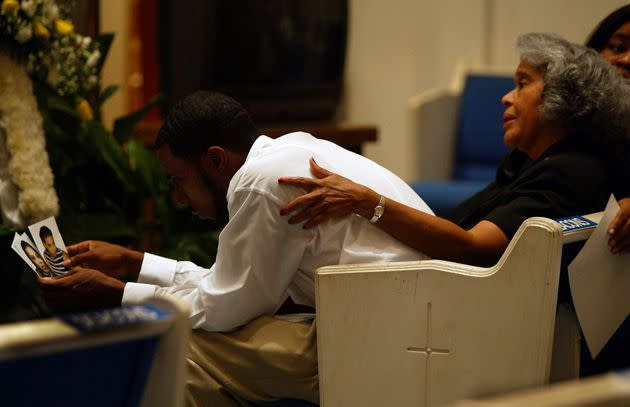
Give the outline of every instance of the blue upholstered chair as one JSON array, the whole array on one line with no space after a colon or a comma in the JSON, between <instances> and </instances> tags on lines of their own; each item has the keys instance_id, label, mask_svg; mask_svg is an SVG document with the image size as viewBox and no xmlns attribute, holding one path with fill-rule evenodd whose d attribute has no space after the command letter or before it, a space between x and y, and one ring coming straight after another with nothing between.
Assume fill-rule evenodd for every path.
<instances>
[{"instance_id":1,"label":"blue upholstered chair","mask_svg":"<svg viewBox=\"0 0 630 407\"><path fill-rule=\"evenodd\" d=\"M503 143L502 117L504 109L500 98L513 88L513 68L468 68L460 65L456 70L455 80L449 89L427 91L410 98L410 104L413 136L418 142L418 173L416 181L412 182L412 187L438 215L443 215L458 204L482 189L494 179L496 169L508 149Z\"/></svg>"},{"instance_id":2,"label":"blue upholstered chair","mask_svg":"<svg viewBox=\"0 0 630 407\"><path fill-rule=\"evenodd\" d=\"M190 328L187 308L177 301L164 297L148 303L68 315L42 320L22 322L0 326L0 380L3 389L0 404L8 406L80 406L175 407L183 405L184 393L185 355Z\"/></svg>"}]
</instances>

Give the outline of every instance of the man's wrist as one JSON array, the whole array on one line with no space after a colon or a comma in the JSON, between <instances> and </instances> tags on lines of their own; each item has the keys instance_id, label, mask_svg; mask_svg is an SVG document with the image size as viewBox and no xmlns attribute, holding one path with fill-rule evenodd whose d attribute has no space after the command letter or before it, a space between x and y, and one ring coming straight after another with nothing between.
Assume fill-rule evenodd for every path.
<instances>
[{"instance_id":1,"label":"man's wrist","mask_svg":"<svg viewBox=\"0 0 630 407\"><path fill-rule=\"evenodd\" d=\"M115 295L115 301L116 305L120 305L122 304L122 300L124 293L125 286L126 284L122 282L117 280L117 289Z\"/></svg>"},{"instance_id":2,"label":"man's wrist","mask_svg":"<svg viewBox=\"0 0 630 407\"><path fill-rule=\"evenodd\" d=\"M142 265L144 258L144 252L140 252L128 248L125 254L125 262L127 265L127 281L137 281Z\"/></svg>"},{"instance_id":3,"label":"man's wrist","mask_svg":"<svg viewBox=\"0 0 630 407\"><path fill-rule=\"evenodd\" d=\"M104 298L102 298L102 304L99 305L119 306L122 304L123 294L124 296L125 283L119 280L113 278L109 278L108 285L110 286L104 295Z\"/></svg>"}]
</instances>

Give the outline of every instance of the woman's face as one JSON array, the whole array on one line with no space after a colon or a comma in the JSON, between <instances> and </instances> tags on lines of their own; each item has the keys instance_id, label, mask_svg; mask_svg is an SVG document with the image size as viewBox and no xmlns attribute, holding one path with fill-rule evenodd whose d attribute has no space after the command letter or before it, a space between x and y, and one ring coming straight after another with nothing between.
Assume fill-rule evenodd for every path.
<instances>
[{"instance_id":1,"label":"woman's face","mask_svg":"<svg viewBox=\"0 0 630 407\"><path fill-rule=\"evenodd\" d=\"M30 260L40 269L47 273L49 273L50 272L48 266L39 254L35 252L35 251L32 247L28 246L26 246L25 251Z\"/></svg>"},{"instance_id":2,"label":"woman's face","mask_svg":"<svg viewBox=\"0 0 630 407\"><path fill-rule=\"evenodd\" d=\"M630 22L627 23L621 26L611 37L604 48L599 53L610 62L614 66L618 69L625 78L630 79Z\"/></svg>"},{"instance_id":3,"label":"woman's face","mask_svg":"<svg viewBox=\"0 0 630 407\"><path fill-rule=\"evenodd\" d=\"M501 99L506 109L503 116L504 142L510 147L528 153L538 142L538 138L544 125L540 112L540 107L542 103L542 94L544 87L544 80L541 72L525 61L521 61L514 75L515 88Z\"/></svg>"}]
</instances>

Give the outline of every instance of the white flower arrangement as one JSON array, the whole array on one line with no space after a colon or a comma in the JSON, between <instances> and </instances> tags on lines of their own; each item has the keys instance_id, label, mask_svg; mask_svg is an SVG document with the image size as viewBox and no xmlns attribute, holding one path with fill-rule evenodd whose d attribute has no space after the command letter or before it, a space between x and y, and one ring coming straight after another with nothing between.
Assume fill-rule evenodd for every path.
<instances>
[{"instance_id":1,"label":"white flower arrangement","mask_svg":"<svg viewBox=\"0 0 630 407\"><path fill-rule=\"evenodd\" d=\"M92 111L84 96L98 84L98 70L101 57L98 43L89 38L74 33L74 28L70 20L64 19L69 6L61 0L0 0L0 41L8 53L0 53L0 153L0 206L4 222L18 230L26 225L51 216L56 216L59 211L59 201L54 187L53 176L45 146L46 142L42 119L33 90L33 84L29 75L45 83L57 94L72 101L76 107L76 113L85 120L92 120Z\"/></svg>"},{"instance_id":2,"label":"white flower arrangement","mask_svg":"<svg viewBox=\"0 0 630 407\"><path fill-rule=\"evenodd\" d=\"M0 125L6 133L6 148L9 154L8 161L0 162L0 173L8 172L10 179L0 180L4 184L13 184L17 189L17 208L20 215L6 216L12 208L2 208L5 220L10 220L11 226L19 228L48 217L57 215L59 211L58 199L53 183L53 177L45 145L45 137L41 117L33 91L32 83L24 68L18 64L5 54L0 54ZM5 191L16 190L9 187Z\"/></svg>"},{"instance_id":3,"label":"white flower arrangement","mask_svg":"<svg viewBox=\"0 0 630 407\"><path fill-rule=\"evenodd\" d=\"M0 11L0 34L15 41L17 46L26 51L27 70L54 89L61 96L72 96L85 95L97 84L92 78L96 77L100 58L99 44L84 36L76 34L72 23L63 17L63 13L55 0L2 0ZM49 80L55 78L54 82Z\"/></svg>"}]
</instances>

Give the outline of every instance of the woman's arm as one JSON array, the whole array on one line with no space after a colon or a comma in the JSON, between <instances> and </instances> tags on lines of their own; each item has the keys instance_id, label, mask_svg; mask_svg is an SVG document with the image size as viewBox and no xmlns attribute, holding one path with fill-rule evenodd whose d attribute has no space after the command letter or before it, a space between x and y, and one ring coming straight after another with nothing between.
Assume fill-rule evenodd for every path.
<instances>
[{"instance_id":1,"label":"woman's arm","mask_svg":"<svg viewBox=\"0 0 630 407\"><path fill-rule=\"evenodd\" d=\"M509 243L509 239L499 227L488 221L482 221L469 230L465 230L450 221L428 214L395 201L386 198L384 215L377 221L376 225L395 238L415 249L435 258L472 264L490 264L498 259ZM304 228L310 228L331 218L355 213L367 219L372 218L374 210L381 196L371 189L321 168L311 159L311 168L316 179L296 177L285 177L278 179L280 183L299 187L305 189L307 193L294 199L281 209L281 216L294 212L298 212L289 219L289 223L297 223L305 221Z\"/></svg>"}]
</instances>

